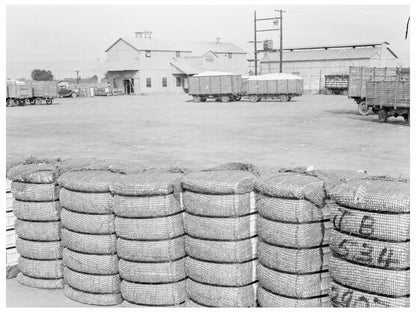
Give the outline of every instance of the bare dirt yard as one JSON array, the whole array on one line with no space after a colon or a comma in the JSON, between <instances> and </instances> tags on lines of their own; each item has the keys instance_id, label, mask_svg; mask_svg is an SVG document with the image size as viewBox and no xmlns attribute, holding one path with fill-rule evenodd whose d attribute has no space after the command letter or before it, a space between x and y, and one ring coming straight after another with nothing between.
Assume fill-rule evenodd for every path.
<instances>
[{"instance_id":1,"label":"bare dirt yard","mask_svg":"<svg viewBox=\"0 0 416 312\"><path fill-rule=\"evenodd\" d=\"M362 116L358 114L355 102L345 96L307 95L296 98L290 102L261 101L255 104L247 101L224 103L210 101L203 103L192 103L188 95L149 95L145 96L127 96L56 99L53 105L15 107L7 108L7 162L29 156L48 157L89 157L130 159L151 166L183 166L192 168L205 167L232 161L252 163L261 166L291 167L312 165L316 168L329 169L365 169L371 174L409 175L410 128L401 117L389 119L387 123L378 123L376 115Z\"/></svg>"}]
</instances>

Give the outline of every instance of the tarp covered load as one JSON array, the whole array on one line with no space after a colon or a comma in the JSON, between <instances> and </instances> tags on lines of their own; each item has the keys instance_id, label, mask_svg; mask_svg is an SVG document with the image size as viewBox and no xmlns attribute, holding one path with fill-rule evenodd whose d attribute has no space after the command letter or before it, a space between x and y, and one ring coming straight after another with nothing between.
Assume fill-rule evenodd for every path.
<instances>
[{"instance_id":1,"label":"tarp covered load","mask_svg":"<svg viewBox=\"0 0 416 312\"><path fill-rule=\"evenodd\" d=\"M188 257L186 261L186 271L188 275L187 290L192 304L213 307L256 307L256 295L257 279L256 275L257 253L256 213L253 192L256 176L250 172L242 170L211 170L188 174L183 180L182 185L184 189L183 199L185 210L185 220L186 242L185 247Z\"/></svg>"},{"instance_id":2,"label":"tarp covered load","mask_svg":"<svg viewBox=\"0 0 416 312\"><path fill-rule=\"evenodd\" d=\"M141 173L123 176L115 183L109 186L114 195L115 230L118 238L117 245L117 252L119 259L119 274L122 279L121 292L124 301L123 305L156 307L161 306L182 306L187 299L186 286L183 211L180 201L180 184L183 174L179 173L155 171L149 171Z\"/></svg>"},{"instance_id":3,"label":"tarp covered load","mask_svg":"<svg viewBox=\"0 0 416 312\"><path fill-rule=\"evenodd\" d=\"M15 199L12 206L15 217L15 231L17 235L16 246L19 254L18 265L20 272L17 277L18 282L26 286L51 289L63 287L63 271L61 239L61 207L59 201L59 187L57 183L58 172L55 165L47 163L34 163L15 166L9 169L7 176L12 180L11 189Z\"/></svg>"},{"instance_id":4,"label":"tarp covered load","mask_svg":"<svg viewBox=\"0 0 416 312\"><path fill-rule=\"evenodd\" d=\"M331 216L333 224L330 245L334 255L330 258L331 287L331 297L333 305L337 307L409 307L410 299L410 188L408 183L383 178L382 180L368 178L363 180L349 181L334 188L328 193L335 202L331 207Z\"/></svg>"}]
</instances>

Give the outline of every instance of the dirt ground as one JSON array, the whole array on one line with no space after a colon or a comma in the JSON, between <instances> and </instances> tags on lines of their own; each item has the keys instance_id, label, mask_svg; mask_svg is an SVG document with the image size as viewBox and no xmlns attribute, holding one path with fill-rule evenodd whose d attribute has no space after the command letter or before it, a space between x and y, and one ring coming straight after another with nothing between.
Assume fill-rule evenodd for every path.
<instances>
[{"instance_id":1,"label":"dirt ground","mask_svg":"<svg viewBox=\"0 0 416 312\"><path fill-rule=\"evenodd\" d=\"M355 102L345 96L307 95L296 98L291 102L262 101L257 103L245 102L222 103L211 101L203 103L192 103L188 95L149 95L145 96L127 96L57 99L53 105L15 107L7 108L7 162L28 156L51 157L87 157L131 159L150 166L183 166L193 168L206 167L230 161L247 162L262 166L292 167L313 165L317 168L330 169L365 169L371 174L409 175L409 153L410 127L401 118L390 118L386 124L378 123L376 115L362 116L358 114Z\"/></svg>"}]
</instances>

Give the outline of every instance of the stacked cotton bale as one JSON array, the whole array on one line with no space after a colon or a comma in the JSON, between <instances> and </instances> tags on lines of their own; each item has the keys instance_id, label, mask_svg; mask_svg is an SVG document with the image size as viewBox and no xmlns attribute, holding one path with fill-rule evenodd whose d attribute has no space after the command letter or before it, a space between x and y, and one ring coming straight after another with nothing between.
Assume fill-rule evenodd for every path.
<instances>
[{"instance_id":1,"label":"stacked cotton bale","mask_svg":"<svg viewBox=\"0 0 416 312\"><path fill-rule=\"evenodd\" d=\"M256 307L256 296L257 280L256 276L257 254L256 214L254 200L254 184L255 176L250 172L239 170L225 170L223 171L210 171L189 173L182 181L183 192L183 201L185 209L185 227L186 237L185 246L188 257L186 261L187 283L187 289L190 299L186 306L225 307Z\"/></svg>"},{"instance_id":2,"label":"stacked cotton bale","mask_svg":"<svg viewBox=\"0 0 416 312\"><path fill-rule=\"evenodd\" d=\"M23 164L10 169L8 175L12 181L11 188L14 199L12 207L16 217L15 226L15 231L18 236L16 242L17 251L20 256L18 260L18 267L20 272L17 276L18 282L26 286L51 289L63 287L63 273L61 239L61 227L60 216L61 208L59 200L59 187L56 182L57 178L56 166L50 164Z\"/></svg>"},{"instance_id":3,"label":"stacked cotton bale","mask_svg":"<svg viewBox=\"0 0 416 312\"><path fill-rule=\"evenodd\" d=\"M97 305L113 305L121 303L120 280L118 273L118 259L116 251L116 241L114 215L112 211L112 196L109 188L111 183L118 179L120 175L106 171L75 171L63 173L58 180L62 188L60 192L62 211L61 217L63 226L62 233L63 255L65 287L65 295L69 298L82 303Z\"/></svg>"},{"instance_id":4,"label":"stacked cotton bale","mask_svg":"<svg viewBox=\"0 0 416 312\"><path fill-rule=\"evenodd\" d=\"M125 176L117 183L110 185L114 196L115 227L117 236L117 252L119 259L119 271L121 279L121 292L124 306L182 306L187 299L186 288L185 259L183 217L183 209L180 202L180 182L183 175L179 173L159 172L145 172Z\"/></svg>"},{"instance_id":5,"label":"stacked cotton bale","mask_svg":"<svg viewBox=\"0 0 416 312\"><path fill-rule=\"evenodd\" d=\"M256 196L256 204L259 214L257 227L259 238L258 254L259 262L257 275L259 280L258 297L259 305L263 307L330 307L328 263L329 259L329 229L330 225L329 210L325 204L325 197L324 182L316 177L300 173L272 173L263 175L255 182Z\"/></svg>"},{"instance_id":6,"label":"stacked cotton bale","mask_svg":"<svg viewBox=\"0 0 416 312\"><path fill-rule=\"evenodd\" d=\"M409 184L397 181L359 180L346 183L331 190L330 195L335 202L331 209L331 213L333 220L333 227L330 244L333 254L330 261L331 285L331 297L333 305L337 307L409 307L409 294L410 264L409 259L410 247L409 243L410 237L410 207Z\"/></svg>"}]
</instances>

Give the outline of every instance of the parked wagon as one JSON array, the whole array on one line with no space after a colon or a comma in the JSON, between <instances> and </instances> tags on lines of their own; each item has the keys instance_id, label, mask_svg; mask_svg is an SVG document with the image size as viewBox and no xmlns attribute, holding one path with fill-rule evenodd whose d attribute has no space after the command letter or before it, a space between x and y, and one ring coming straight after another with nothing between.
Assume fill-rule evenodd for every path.
<instances>
[{"instance_id":1,"label":"parked wagon","mask_svg":"<svg viewBox=\"0 0 416 312\"><path fill-rule=\"evenodd\" d=\"M32 93L33 95L31 84L16 80L7 80L6 83L6 106L11 106L18 105L22 106L25 105L26 101L29 101L32 97Z\"/></svg>"},{"instance_id":2,"label":"parked wagon","mask_svg":"<svg viewBox=\"0 0 416 312\"><path fill-rule=\"evenodd\" d=\"M56 82L48 81L35 81L31 83L33 92L32 93L32 97L30 100L30 104L42 104L44 100L47 105L53 104L52 103L54 98L58 97L58 93L57 84Z\"/></svg>"},{"instance_id":3,"label":"parked wagon","mask_svg":"<svg viewBox=\"0 0 416 312\"><path fill-rule=\"evenodd\" d=\"M337 94L335 95L342 94L347 95L348 93L348 86L349 76L344 74L335 74L331 75L325 75L325 86L326 94Z\"/></svg>"}]
</instances>

